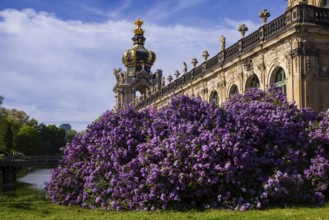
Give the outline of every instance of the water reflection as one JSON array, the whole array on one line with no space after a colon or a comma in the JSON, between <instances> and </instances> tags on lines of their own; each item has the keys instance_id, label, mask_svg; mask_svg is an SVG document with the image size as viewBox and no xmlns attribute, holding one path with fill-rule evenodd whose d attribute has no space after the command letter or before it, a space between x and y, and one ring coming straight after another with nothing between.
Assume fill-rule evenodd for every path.
<instances>
[{"instance_id":1,"label":"water reflection","mask_svg":"<svg viewBox=\"0 0 329 220\"><path fill-rule=\"evenodd\" d=\"M32 187L39 189L44 190L45 186L45 182L49 182L51 175L51 169L40 169L36 170L33 170L23 177L19 178L18 179L19 182L27 183L32 185Z\"/></svg>"}]
</instances>

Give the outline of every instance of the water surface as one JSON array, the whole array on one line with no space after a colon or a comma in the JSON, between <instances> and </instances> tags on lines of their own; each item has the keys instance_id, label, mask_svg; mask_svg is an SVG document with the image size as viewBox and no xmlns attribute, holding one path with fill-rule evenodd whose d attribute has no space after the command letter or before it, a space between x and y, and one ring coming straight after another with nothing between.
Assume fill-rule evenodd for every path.
<instances>
[{"instance_id":1,"label":"water surface","mask_svg":"<svg viewBox=\"0 0 329 220\"><path fill-rule=\"evenodd\" d=\"M51 173L51 169L47 168L43 169L38 169L27 173L24 177L18 178L18 181L21 182L31 184L33 188L44 190L45 186L45 182L49 182L50 181Z\"/></svg>"}]
</instances>

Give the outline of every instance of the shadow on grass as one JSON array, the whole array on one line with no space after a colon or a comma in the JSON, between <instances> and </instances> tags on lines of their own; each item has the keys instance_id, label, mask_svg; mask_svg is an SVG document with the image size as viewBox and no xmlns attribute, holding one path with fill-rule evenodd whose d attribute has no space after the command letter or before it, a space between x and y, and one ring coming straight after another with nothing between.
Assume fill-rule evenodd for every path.
<instances>
[{"instance_id":1,"label":"shadow on grass","mask_svg":"<svg viewBox=\"0 0 329 220\"><path fill-rule=\"evenodd\" d=\"M12 209L28 210L32 210L34 208L30 207L33 205L30 203L8 203L6 204L1 204L2 207L6 207Z\"/></svg>"}]
</instances>

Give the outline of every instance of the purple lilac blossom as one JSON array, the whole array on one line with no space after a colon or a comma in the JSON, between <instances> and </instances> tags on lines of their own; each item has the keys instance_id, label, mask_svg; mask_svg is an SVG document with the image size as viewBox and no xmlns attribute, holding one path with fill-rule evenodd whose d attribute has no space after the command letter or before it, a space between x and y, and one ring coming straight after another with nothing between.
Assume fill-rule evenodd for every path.
<instances>
[{"instance_id":1,"label":"purple lilac blossom","mask_svg":"<svg viewBox=\"0 0 329 220\"><path fill-rule=\"evenodd\" d=\"M71 143L66 146L63 158L57 168L52 171L52 176L47 188L52 203L68 205L79 205L86 208L101 207L106 210L151 210L201 208L231 209L238 210L259 209L271 206L283 206L303 203L322 206L328 199L329 171L329 116L325 113L318 114L310 109L298 109L294 103L290 103L278 88L272 87L267 91L249 89L244 95L235 95L220 108L214 103L203 102L199 99L185 96L174 96L167 107L157 110L152 107L139 112L132 108L111 110L103 114L98 121L91 124L84 135L77 135Z\"/></svg>"}]
</instances>

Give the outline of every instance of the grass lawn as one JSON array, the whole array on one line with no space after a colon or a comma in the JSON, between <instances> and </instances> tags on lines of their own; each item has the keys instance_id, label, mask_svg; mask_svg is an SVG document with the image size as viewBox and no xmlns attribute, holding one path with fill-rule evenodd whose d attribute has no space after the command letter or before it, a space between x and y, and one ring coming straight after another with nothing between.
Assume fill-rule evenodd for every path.
<instances>
[{"instance_id":1,"label":"grass lawn","mask_svg":"<svg viewBox=\"0 0 329 220\"><path fill-rule=\"evenodd\" d=\"M321 208L296 207L283 209L273 209L258 211L249 211L245 212L235 211L222 211L214 210L181 212L171 211L159 212L161 211L139 212L134 211L112 212L107 212L100 209L90 210L77 207L72 207L60 206L49 203L45 198L45 195L40 193L40 191L28 189L21 189L17 191L17 196L16 198L4 196L0 196L0 220L21 219L27 220L30 219L51 219L55 220L70 219L74 220L87 219L135 219L139 220L168 219L172 220L181 219L213 219L248 219L252 220L259 219L294 219L298 220L302 219L321 220L329 219L329 204Z\"/></svg>"}]
</instances>

